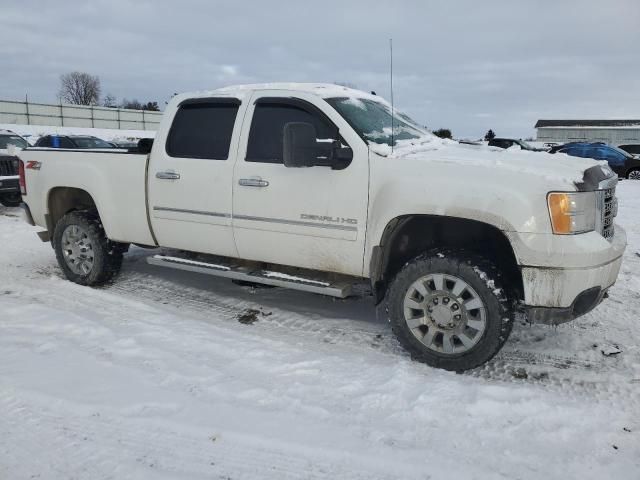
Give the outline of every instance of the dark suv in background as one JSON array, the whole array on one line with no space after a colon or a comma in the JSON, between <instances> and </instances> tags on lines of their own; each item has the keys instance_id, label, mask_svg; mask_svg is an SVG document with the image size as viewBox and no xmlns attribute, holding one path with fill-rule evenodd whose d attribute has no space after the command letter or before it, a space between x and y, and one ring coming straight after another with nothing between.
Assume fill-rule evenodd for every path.
<instances>
[{"instance_id":1,"label":"dark suv in background","mask_svg":"<svg viewBox=\"0 0 640 480\"><path fill-rule=\"evenodd\" d=\"M640 156L640 144L626 144L624 145L620 145L617 147L635 156Z\"/></svg>"},{"instance_id":2,"label":"dark suv in background","mask_svg":"<svg viewBox=\"0 0 640 480\"><path fill-rule=\"evenodd\" d=\"M575 142L553 147L549 151L549 153L565 153L571 156L607 161L612 170L617 173L620 178L626 178L636 180L640 180L640 159L617 147L614 147L601 142Z\"/></svg>"},{"instance_id":3,"label":"dark suv in background","mask_svg":"<svg viewBox=\"0 0 640 480\"><path fill-rule=\"evenodd\" d=\"M27 148L28 144L26 140L19 135L9 130L0 130L0 204L9 207L14 207L19 206L21 199L18 176L19 175L18 166L19 162L17 157L13 156L8 153L9 149L12 145L19 148Z\"/></svg>"},{"instance_id":4,"label":"dark suv in background","mask_svg":"<svg viewBox=\"0 0 640 480\"><path fill-rule=\"evenodd\" d=\"M83 135L45 135L37 140L34 146L37 147L53 148L72 149L109 149L116 148L114 144L93 136Z\"/></svg>"}]
</instances>

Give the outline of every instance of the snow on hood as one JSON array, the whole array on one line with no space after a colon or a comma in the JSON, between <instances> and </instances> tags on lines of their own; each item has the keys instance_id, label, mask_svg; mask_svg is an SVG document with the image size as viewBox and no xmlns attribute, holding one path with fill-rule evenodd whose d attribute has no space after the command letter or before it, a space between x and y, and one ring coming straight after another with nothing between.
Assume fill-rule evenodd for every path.
<instances>
[{"instance_id":1,"label":"snow on hood","mask_svg":"<svg viewBox=\"0 0 640 480\"><path fill-rule=\"evenodd\" d=\"M562 153L551 154L544 152L535 152L512 148L508 149L478 145L461 144L452 140L442 139L432 135L428 135L415 140L408 140L398 141L392 150L388 144L370 144L370 149L379 155L392 159L420 159L468 166L485 167L491 169L510 170L521 175L534 175L549 181L573 184L582 182L584 171L598 164L608 167L608 162L569 156Z\"/></svg>"}]
</instances>

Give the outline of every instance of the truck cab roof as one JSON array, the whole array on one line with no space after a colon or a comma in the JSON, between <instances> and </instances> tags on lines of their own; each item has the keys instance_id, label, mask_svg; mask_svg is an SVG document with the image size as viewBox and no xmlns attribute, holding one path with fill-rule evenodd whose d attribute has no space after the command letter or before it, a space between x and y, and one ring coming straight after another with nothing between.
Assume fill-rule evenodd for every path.
<instances>
[{"instance_id":1,"label":"truck cab roof","mask_svg":"<svg viewBox=\"0 0 640 480\"><path fill-rule=\"evenodd\" d=\"M369 99L389 105L382 97L378 96L374 93L369 93L359 90L339 85L327 83L315 83L275 82L273 83L263 83L236 85L227 86L212 90L197 91L182 93L174 97L175 101L180 102L186 99L218 95L232 96L237 98L241 98L254 92L268 90L297 92L315 95L321 98L338 98L342 97L364 99Z\"/></svg>"}]
</instances>

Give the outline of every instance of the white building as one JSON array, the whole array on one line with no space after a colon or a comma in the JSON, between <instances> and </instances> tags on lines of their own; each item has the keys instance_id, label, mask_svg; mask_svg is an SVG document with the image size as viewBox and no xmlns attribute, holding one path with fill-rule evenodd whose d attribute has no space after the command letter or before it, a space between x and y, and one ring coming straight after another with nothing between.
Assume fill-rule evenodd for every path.
<instances>
[{"instance_id":1,"label":"white building","mask_svg":"<svg viewBox=\"0 0 640 480\"><path fill-rule=\"evenodd\" d=\"M578 141L601 141L613 145L640 144L640 120L538 120L535 126L537 130L537 141L544 142L564 143Z\"/></svg>"}]
</instances>

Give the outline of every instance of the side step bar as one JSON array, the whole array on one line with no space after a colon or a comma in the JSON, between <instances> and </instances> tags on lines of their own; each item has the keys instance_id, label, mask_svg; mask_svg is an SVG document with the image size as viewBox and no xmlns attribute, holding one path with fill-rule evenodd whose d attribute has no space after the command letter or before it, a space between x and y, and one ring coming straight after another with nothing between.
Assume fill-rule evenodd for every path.
<instances>
[{"instance_id":1,"label":"side step bar","mask_svg":"<svg viewBox=\"0 0 640 480\"><path fill-rule=\"evenodd\" d=\"M345 298L351 295L351 284L347 283L333 284L322 281L297 277L274 271L252 270L242 267L233 267L162 255L155 255L147 258L147 262L153 265L200 273L237 280L281 287L331 296L339 298Z\"/></svg>"}]
</instances>

